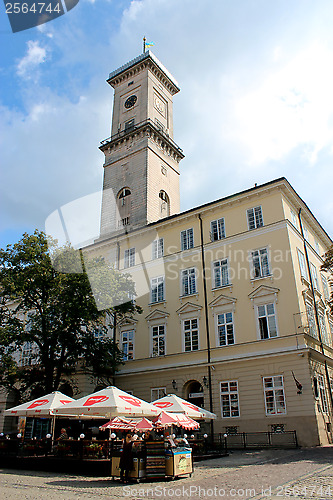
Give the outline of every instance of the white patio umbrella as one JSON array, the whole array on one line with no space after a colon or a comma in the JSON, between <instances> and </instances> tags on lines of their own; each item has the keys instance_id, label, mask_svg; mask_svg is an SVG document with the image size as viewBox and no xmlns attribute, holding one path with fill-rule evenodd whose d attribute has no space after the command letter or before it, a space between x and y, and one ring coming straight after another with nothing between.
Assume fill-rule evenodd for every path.
<instances>
[{"instance_id":1,"label":"white patio umbrella","mask_svg":"<svg viewBox=\"0 0 333 500\"><path fill-rule=\"evenodd\" d=\"M69 397L58 391L56 391L39 398L37 398L28 402L6 410L5 409L4 414L8 416L14 416L37 417L51 417L53 413L53 409L56 407L61 407L75 400L73 398Z\"/></svg>"},{"instance_id":2,"label":"white patio umbrella","mask_svg":"<svg viewBox=\"0 0 333 500\"><path fill-rule=\"evenodd\" d=\"M170 394L159 399L153 402L152 404L161 410L173 413L183 413L189 417L195 419L215 419L218 417L214 414L189 402L173 394Z\"/></svg>"},{"instance_id":3,"label":"white patio umbrella","mask_svg":"<svg viewBox=\"0 0 333 500\"><path fill-rule=\"evenodd\" d=\"M123 391L114 386L110 386L97 392L90 394L72 402L63 407L54 409L55 414L60 416L87 416L92 418L101 417L111 418L117 416L128 416L133 417L154 416L158 415L159 411L157 407Z\"/></svg>"},{"instance_id":4,"label":"white patio umbrella","mask_svg":"<svg viewBox=\"0 0 333 500\"><path fill-rule=\"evenodd\" d=\"M55 416L53 411L56 406L57 408L62 407L75 400L73 398L69 397L58 391L53 392L48 394L12 408L8 409L4 411L5 414L11 416L38 417L48 417L52 418L51 435L52 433L52 444L54 440L55 424Z\"/></svg>"}]
</instances>

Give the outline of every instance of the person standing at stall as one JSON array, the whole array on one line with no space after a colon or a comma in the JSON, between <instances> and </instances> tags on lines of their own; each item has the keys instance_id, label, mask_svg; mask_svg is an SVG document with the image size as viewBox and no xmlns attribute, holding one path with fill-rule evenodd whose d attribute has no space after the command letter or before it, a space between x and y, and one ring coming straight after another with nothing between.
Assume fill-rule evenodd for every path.
<instances>
[{"instance_id":1,"label":"person standing at stall","mask_svg":"<svg viewBox=\"0 0 333 500\"><path fill-rule=\"evenodd\" d=\"M127 434L123 442L123 446L121 454L119 466L120 470L120 480L124 483L128 483L128 479L129 473L133 468L133 455L132 448L133 442L131 434Z\"/></svg>"}]
</instances>

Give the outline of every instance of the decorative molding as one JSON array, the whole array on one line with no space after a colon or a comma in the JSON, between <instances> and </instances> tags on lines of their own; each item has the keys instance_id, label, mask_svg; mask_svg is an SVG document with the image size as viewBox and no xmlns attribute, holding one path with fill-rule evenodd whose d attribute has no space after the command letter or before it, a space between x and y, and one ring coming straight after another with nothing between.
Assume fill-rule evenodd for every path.
<instances>
[{"instance_id":1,"label":"decorative molding","mask_svg":"<svg viewBox=\"0 0 333 500\"><path fill-rule=\"evenodd\" d=\"M165 319L171 315L168 312L159 310L160 309L157 309L153 311L148 315L145 318L148 323L152 321Z\"/></svg>"},{"instance_id":2,"label":"decorative molding","mask_svg":"<svg viewBox=\"0 0 333 500\"><path fill-rule=\"evenodd\" d=\"M197 313L202 310L202 306L200 305L189 302L187 302L179 308L176 312L179 316L181 316L185 314L193 313Z\"/></svg>"},{"instance_id":3,"label":"decorative molding","mask_svg":"<svg viewBox=\"0 0 333 500\"><path fill-rule=\"evenodd\" d=\"M278 292L280 291L278 288L272 287L265 285L261 285L252 292L247 296L251 299L253 308L255 304L258 305L262 303L268 303L266 302L274 296L274 300L277 304L278 300Z\"/></svg>"}]
</instances>

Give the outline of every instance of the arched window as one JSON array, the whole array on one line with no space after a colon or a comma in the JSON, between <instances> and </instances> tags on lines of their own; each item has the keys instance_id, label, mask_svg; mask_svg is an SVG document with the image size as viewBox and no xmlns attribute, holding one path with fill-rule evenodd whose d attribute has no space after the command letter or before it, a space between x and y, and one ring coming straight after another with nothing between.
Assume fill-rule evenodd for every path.
<instances>
[{"instance_id":1,"label":"arched window","mask_svg":"<svg viewBox=\"0 0 333 500\"><path fill-rule=\"evenodd\" d=\"M166 217L170 215L170 202L169 198L167 194L164 190L161 190L159 193L160 210L160 214L161 218Z\"/></svg>"},{"instance_id":2,"label":"arched window","mask_svg":"<svg viewBox=\"0 0 333 500\"><path fill-rule=\"evenodd\" d=\"M128 187L124 187L119 191L117 198L118 220L118 227L126 226L130 224L131 199L131 191Z\"/></svg>"}]
</instances>

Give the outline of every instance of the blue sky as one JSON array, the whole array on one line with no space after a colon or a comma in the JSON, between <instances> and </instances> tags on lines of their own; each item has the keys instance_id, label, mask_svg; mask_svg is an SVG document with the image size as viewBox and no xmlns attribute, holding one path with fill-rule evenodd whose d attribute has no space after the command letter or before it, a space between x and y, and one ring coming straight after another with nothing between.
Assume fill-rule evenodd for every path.
<instances>
[{"instance_id":1,"label":"blue sky","mask_svg":"<svg viewBox=\"0 0 333 500\"><path fill-rule=\"evenodd\" d=\"M1 149L0 218L0 247L18 240L23 232L45 227L45 219L61 206L101 191L103 155L98 149L99 142L110 135L113 92L105 81L110 72L142 52L142 36L155 43L153 51L179 82L182 91L174 97L174 138L187 156L181 163L181 206L183 210L281 176L286 176L329 233L333 234L332 202L333 120L333 5L331 0L316 2L305 0L270 2L266 0L217 0L209 2L186 0L80 0L79 4L67 14L40 27L12 34L2 3L0 13L1 58L0 63L0 145Z\"/></svg>"}]
</instances>

